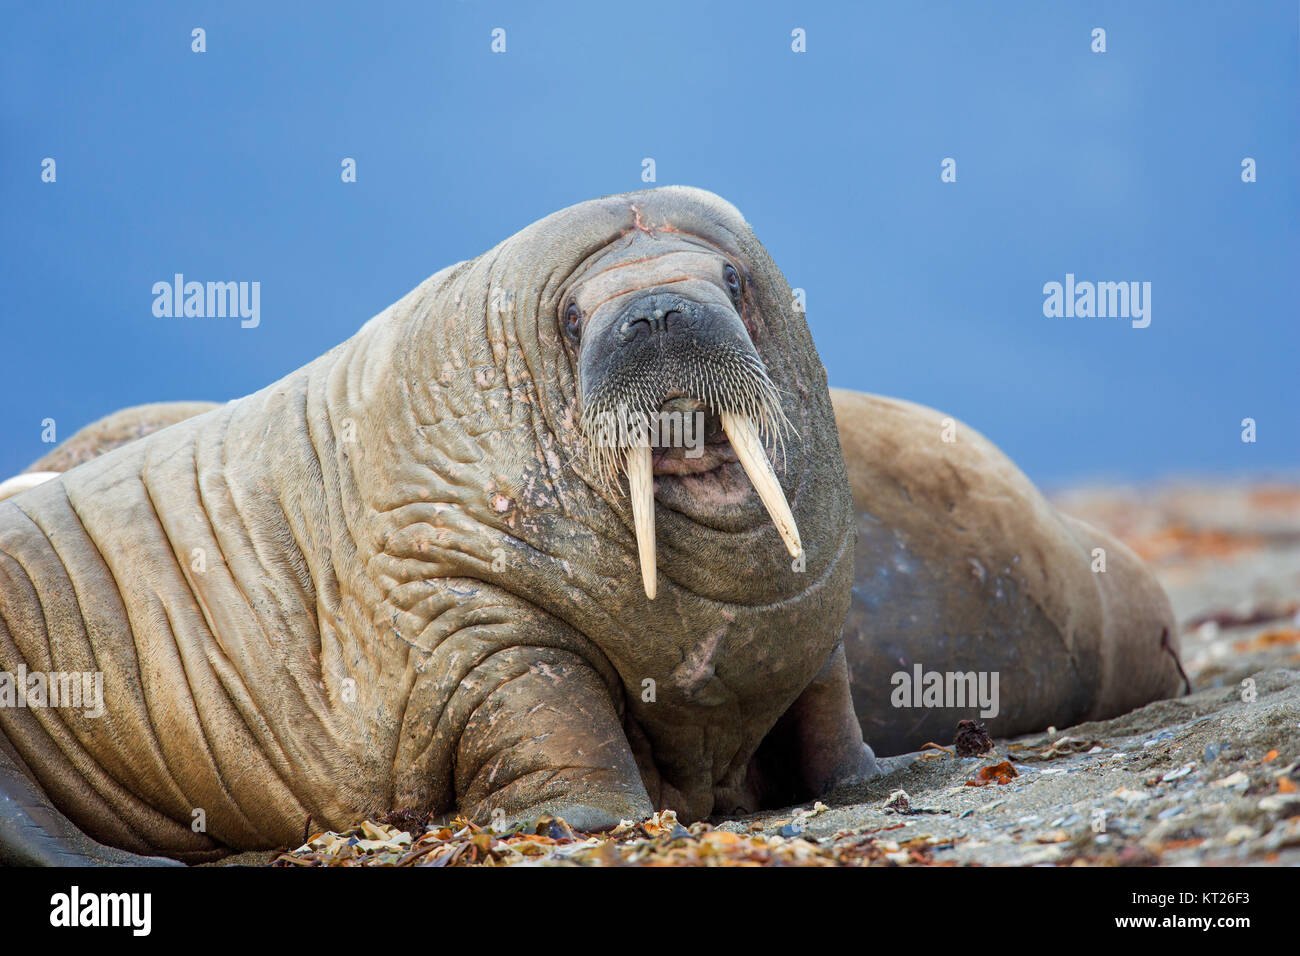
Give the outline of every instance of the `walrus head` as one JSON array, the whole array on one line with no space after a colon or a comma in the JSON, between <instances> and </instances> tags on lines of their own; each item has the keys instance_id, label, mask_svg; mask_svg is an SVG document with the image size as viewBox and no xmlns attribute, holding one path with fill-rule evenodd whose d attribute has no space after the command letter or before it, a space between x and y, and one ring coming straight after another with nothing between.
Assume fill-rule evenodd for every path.
<instances>
[{"instance_id":1,"label":"walrus head","mask_svg":"<svg viewBox=\"0 0 1300 956\"><path fill-rule=\"evenodd\" d=\"M684 187L666 187L587 201L547 215L477 258L436 274L368 326L349 347L365 369L335 417L356 422L378 481L362 493L383 518L380 536L419 539L432 527L455 530L456 548L424 547L420 571L478 579L505 586L586 633L629 615L637 629L680 626L690 597L734 609L789 602L820 586L835 561L851 564L853 510L825 375L801 308L786 281L739 211L712 192ZM397 503L446 501L426 524L403 525L412 516Z\"/></svg>"},{"instance_id":2,"label":"walrus head","mask_svg":"<svg viewBox=\"0 0 1300 956\"><path fill-rule=\"evenodd\" d=\"M628 237L584 267L561 302L561 325L576 354L589 473L607 488L622 470L626 475L645 592L653 600L657 592L654 502L657 493L679 513L706 522L716 519L719 511L746 500L745 475L766 508L792 557L803 552L795 520L764 446L781 446L788 423L779 394L753 341L754 326L745 324L747 270L740 256L708 238L666 226L657 231L642 222L637 208L636 227Z\"/></svg>"},{"instance_id":3,"label":"walrus head","mask_svg":"<svg viewBox=\"0 0 1300 956\"><path fill-rule=\"evenodd\" d=\"M577 444L569 462L585 483L630 517L644 593L654 600L664 580L716 598L788 598L808 584L805 542L791 499L802 492L819 565L840 542L838 483L843 474L822 368L813 349L804 318L782 276L739 212L715 195L696 189L668 187L592 201L554 215L553 237L563 230L572 264L543 306L553 309L556 335L569 365ZM773 579L771 567L783 567L784 587L753 589L753 578ZM746 557L756 547L764 554L761 572Z\"/></svg>"}]
</instances>

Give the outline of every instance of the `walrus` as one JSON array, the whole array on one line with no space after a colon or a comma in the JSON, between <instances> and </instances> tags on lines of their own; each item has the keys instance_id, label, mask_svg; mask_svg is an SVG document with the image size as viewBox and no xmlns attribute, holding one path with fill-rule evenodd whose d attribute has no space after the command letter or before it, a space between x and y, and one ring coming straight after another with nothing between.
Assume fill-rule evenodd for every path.
<instances>
[{"instance_id":1,"label":"walrus","mask_svg":"<svg viewBox=\"0 0 1300 956\"><path fill-rule=\"evenodd\" d=\"M1016 466L979 432L938 411L898 399L830 389L855 507L858 532L853 596L843 635L855 709L865 736L878 755L900 754L950 740L959 719L979 717L993 736L1004 737L1117 716L1150 702L1191 689L1179 657L1178 631L1168 597L1138 556L1112 536L1053 508ZM923 692L916 675L941 674L958 696L914 706ZM996 674L996 706L983 711L975 701L978 681L988 686Z\"/></svg>"},{"instance_id":2,"label":"walrus","mask_svg":"<svg viewBox=\"0 0 1300 956\"><path fill-rule=\"evenodd\" d=\"M831 395L804 317L783 277L736 208L704 190L669 187L584 202L541 219L477 258L438 272L324 356L253 395L194 414L62 471L0 503L0 673L103 675L103 714L31 701L0 710L0 860L25 863L207 861L237 850L293 845L309 825L341 829L386 810L457 813L503 825L549 813L594 831L668 807L686 821L791 804L877 770L863 727L887 740L877 648L896 626L879 608L904 592L866 591L884 554L861 548L863 521L895 522L915 553L938 562L918 587L970 587L943 559L953 528L892 512L872 401ZM1149 588L1095 592L1045 581L1017 591L1019 602L1064 610L1015 633L984 621L973 598L897 632L929 660L965 625L996 667L1014 659L1018 642L1057 640L1064 624L1091 661L1120 653L1108 628L1133 601L1156 623L1163 613ZM1065 524L1002 525L996 548L1048 549L1066 569ZM1110 692L1103 661L1076 696L1116 703L1169 691L1163 676L1134 693ZM975 443L976 453L954 465L937 452L921 467L972 472L1003 460ZM695 422L694 441L647 439L645 422ZM1029 483L1001 476L1028 509L1047 508ZM1149 655L1145 635L1133 662L1165 671L1170 654ZM1070 712L1036 697L1037 717Z\"/></svg>"},{"instance_id":3,"label":"walrus","mask_svg":"<svg viewBox=\"0 0 1300 956\"><path fill-rule=\"evenodd\" d=\"M438 272L329 353L263 390L123 445L0 503L0 667L9 672L103 673L104 714L41 706L0 708L9 772L4 792L20 808L47 802L96 843L197 863L236 850L294 844L307 825L338 828L391 808L457 812L505 824L549 812L590 830L672 806L686 820L763 806L790 790L816 792L872 767L851 707L839 637L852 586L853 510L823 369L785 281L736 209L708 192L671 188L590 201L545 217L476 259ZM654 516L628 497L626 470L643 483L646 447L595 448L593 407L652 414L671 403L692 405L705 419L699 457L680 446L650 450ZM7 855L91 855L57 826L33 823Z\"/></svg>"}]
</instances>

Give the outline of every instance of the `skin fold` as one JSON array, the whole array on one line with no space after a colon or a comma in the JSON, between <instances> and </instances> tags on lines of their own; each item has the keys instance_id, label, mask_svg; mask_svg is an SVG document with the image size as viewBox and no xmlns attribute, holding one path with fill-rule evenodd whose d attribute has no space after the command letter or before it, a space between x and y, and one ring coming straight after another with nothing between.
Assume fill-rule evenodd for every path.
<instances>
[{"instance_id":1,"label":"skin fold","mask_svg":"<svg viewBox=\"0 0 1300 956\"><path fill-rule=\"evenodd\" d=\"M4 795L47 802L101 845L196 862L237 850L294 844L307 824L342 829L373 813L402 808L508 821L550 812L592 829L671 806L687 821L806 797L873 767L851 708L839 633L850 602L856 524L824 372L788 286L735 208L705 191L673 187L586 202L540 220L478 258L437 273L326 355L263 390L120 446L0 503L0 671L102 672L106 713L92 718L73 708L0 708L5 754L17 770ZM723 460L711 475L656 475L657 597L645 595L625 478L612 486L594 476L582 427L581 336L568 338L563 310L572 295L591 303L590 281L617 281L601 300L674 290L740 327L777 391L791 434L771 451L771 468L802 538L796 561L736 462ZM738 295L726 283L727 264L744 280ZM56 824L44 825L41 839L59 841Z\"/></svg>"}]
</instances>

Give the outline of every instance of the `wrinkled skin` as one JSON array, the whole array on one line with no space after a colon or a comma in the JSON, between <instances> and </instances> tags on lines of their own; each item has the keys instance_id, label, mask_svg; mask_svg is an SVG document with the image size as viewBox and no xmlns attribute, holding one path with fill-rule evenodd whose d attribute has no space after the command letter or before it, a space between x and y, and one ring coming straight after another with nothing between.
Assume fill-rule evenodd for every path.
<instances>
[{"instance_id":1,"label":"wrinkled skin","mask_svg":"<svg viewBox=\"0 0 1300 956\"><path fill-rule=\"evenodd\" d=\"M852 710L840 634L851 592L855 521L823 369L785 281L735 209L702 190L668 188L587 202L542 219L478 258L437 273L328 354L261 391L121 446L0 504L0 670L103 671L106 714L96 719L69 708L0 708L0 792L26 813L17 837L0 828L0 855L108 860L69 826L110 847L195 862L243 849L295 844L307 824L344 829L370 814L400 808L512 820L549 812L594 829L670 806L687 820L806 798L874 767ZM802 536L803 558L793 563L767 512L723 453L713 477L662 472L656 482L658 598L644 595L626 490L593 480L580 431L582 341L565 333L564 303L660 291L679 270L690 274L675 291L719 309L729 300L780 395L794 434L771 462ZM726 298L724 263L744 275L743 296Z\"/></svg>"}]
</instances>

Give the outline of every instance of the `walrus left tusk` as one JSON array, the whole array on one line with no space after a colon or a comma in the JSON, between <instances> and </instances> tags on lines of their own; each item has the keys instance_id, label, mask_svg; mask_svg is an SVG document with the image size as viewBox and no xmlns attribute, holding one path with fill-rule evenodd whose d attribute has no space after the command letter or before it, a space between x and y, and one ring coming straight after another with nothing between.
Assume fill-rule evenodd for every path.
<instances>
[{"instance_id":1,"label":"walrus left tusk","mask_svg":"<svg viewBox=\"0 0 1300 956\"><path fill-rule=\"evenodd\" d=\"M802 552L801 540L795 521L779 482L763 448L757 429L749 417L722 410L720 414L722 426L735 453L777 528L790 554L796 557Z\"/></svg>"},{"instance_id":2,"label":"walrus left tusk","mask_svg":"<svg viewBox=\"0 0 1300 956\"><path fill-rule=\"evenodd\" d=\"M626 464L641 571L645 593L653 601L657 592L656 552L652 465L652 451L648 444L628 448Z\"/></svg>"},{"instance_id":3,"label":"walrus left tusk","mask_svg":"<svg viewBox=\"0 0 1300 956\"><path fill-rule=\"evenodd\" d=\"M0 500L4 500L26 490L58 476L59 472L46 471L22 473L0 483Z\"/></svg>"}]
</instances>

